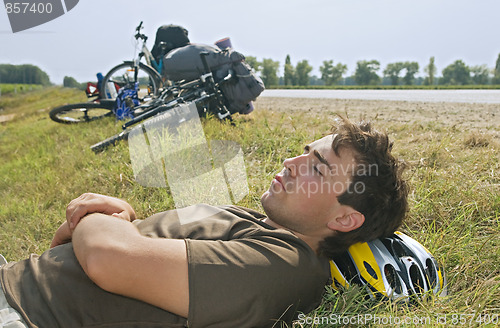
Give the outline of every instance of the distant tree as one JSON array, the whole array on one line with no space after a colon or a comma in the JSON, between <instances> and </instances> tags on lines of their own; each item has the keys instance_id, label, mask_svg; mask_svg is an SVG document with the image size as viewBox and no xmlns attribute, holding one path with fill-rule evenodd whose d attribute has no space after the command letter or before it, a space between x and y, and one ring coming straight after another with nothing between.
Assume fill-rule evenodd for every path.
<instances>
[{"instance_id":1,"label":"distant tree","mask_svg":"<svg viewBox=\"0 0 500 328\"><path fill-rule=\"evenodd\" d=\"M419 76L421 77L416 77L415 79L415 83L413 84L418 85L423 85L424 83L424 77L423 77Z\"/></svg>"},{"instance_id":2,"label":"distant tree","mask_svg":"<svg viewBox=\"0 0 500 328\"><path fill-rule=\"evenodd\" d=\"M470 84L471 80L470 75L470 70L468 66L461 60L457 60L452 64L448 65L442 72L443 77L440 81L441 84L458 85L465 85Z\"/></svg>"},{"instance_id":3,"label":"distant tree","mask_svg":"<svg viewBox=\"0 0 500 328\"><path fill-rule=\"evenodd\" d=\"M309 79L309 85L325 85L324 81L322 79L315 75L311 75Z\"/></svg>"},{"instance_id":4,"label":"distant tree","mask_svg":"<svg viewBox=\"0 0 500 328\"><path fill-rule=\"evenodd\" d=\"M356 85L356 81L355 80L354 75L350 75L352 76L348 76L344 78L342 83L344 84L342 85Z\"/></svg>"},{"instance_id":5,"label":"distant tree","mask_svg":"<svg viewBox=\"0 0 500 328\"><path fill-rule=\"evenodd\" d=\"M405 85L413 85L415 77L415 74L418 72L419 68L419 64L416 62L405 62L404 65L405 70L406 68L406 73L404 77L403 78Z\"/></svg>"},{"instance_id":6,"label":"distant tree","mask_svg":"<svg viewBox=\"0 0 500 328\"><path fill-rule=\"evenodd\" d=\"M340 63L339 63L333 67L333 70L332 79L334 82L334 84L339 83L343 76L347 71L348 69L347 65Z\"/></svg>"},{"instance_id":7,"label":"distant tree","mask_svg":"<svg viewBox=\"0 0 500 328\"><path fill-rule=\"evenodd\" d=\"M402 62L398 62L394 63L389 63L386 67L383 72L384 76L388 77L391 81L392 86L393 85L399 85L399 75L401 71L404 67L404 63Z\"/></svg>"},{"instance_id":8,"label":"distant tree","mask_svg":"<svg viewBox=\"0 0 500 328\"><path fill-rule=\"evenodd\" d=\"M325 85L331 85L334 83L331 81L331 77L333 72L333 60L325 60L324 62L323 60L323 65L321 65L319 69L321 74L321 79L324 81Z\"/></svg>"},{"instance_id":9,"label":"distant tree","mask_svg":"<svg viewBox=\"0 0 500 328\"><path fill-rule=\"evenodd\" d=\"M278 61L274 61L271 59L263 59L262 63L261 76L262 79L266 87L277 85L279 84L278 74L277 72L279 68L279 63Z\"/></svg>"},{"instance_id":10,"label":"distant tree","mask_svg":"<svg viewBox=\"0 0 500 328\"><path fill-rule=\"evenodd\" d=\"M285 62L284 71L284 85L296 85L296 78L295 69L291 63L290 55L287 55Z\"/></svg>"},{"instance_id":11,"label":"distant tree","mask_svg":"<svg viewBox=\"0 0 500 328\"><path fill-rule=\"evenodd\" d=\"M500 54L499 54L496 61L495 67L493 73L494 76L493 77L492 83L495 84L500 84Z\"/></svg>"},{"instance_id":12,"label":"distant tree","mask_svg":"<svg viewBox=\"0 0 500 328\"><path fill-rule=\"evenodd\" d=\"M33 84L50 85L51 83L48 75L37 66L27 64L23 65L0 64L0 82L5 83Z\"/></svg>"},{"instance_id":13,"label":"distant tree","mask_svg":"<svg viewBox=\"0 0 500 328\"><path fill-rule=\"evenodd\" d=\"M487 65L476 65L478 66L474 66L470 67L470 71L472 75L471 79L473 83L479 85L483 85L488 84L490 75L490 69L488 69Z\"/></svg>"},{"instance_id":14,"label":"distant tree","mask_svg":"<svg viewBox=\"0 0 500 328\"><path fill-rule=\"evenodd\" d=\"M380 82L380 78L376 73L380 68L380 63L376 60L372 60L370 61L358 61L356 70L354 76L356 83L360 85L375 85Z\"/></svg>"},{"instance_id":15,"label":"distant tree","mask_svg":"<svg viewBox=\"0 0 500 328\"><path fill-rule=\"evenodd\" d=\"M436 73L435 59L434 56L430 58L429 63L424 69L424 70L427 74L427 76L424 81L424 84L427 85L432 85L435 83L434 78L434 77Z\"/></svg>"},{"instance_id":16,"label":"distant tree","mask_svg":"<svg viewBox=\"0 0 500 328\"><path fill-rule=\"evenodd\" d=\"M80 88L80 83L77 82L73 77L65 76L63 80L63 86L69 88Z\"/></svg>"},{"instance_id":17,"label":"distant tree","mask_svg":"<svg viewBox=\"0 0 500 328\"><path fill-rule=\"evenodd\" d=\"M322 66L320 66L320 71L322 75L321 78L324 81L325 85L333 85L337 83L347 71L347 66L343 64L339 63L335 66L333 66L333 60L324 60Z\"/></svg>"},{"instance_id":18,"label":"distant tree","mask_svg":"<svg viewBox=\"0 0 500 328\"><path fill-rule=\"evenodd\" d=\"M309 64L307 60L303 60L299 62L298 62L296 66L296 72L297 84L301 86L305 86L309 85L309 78L310 80L309 74L312 70L312 68Z\"/></svg>"},{"instance_id":19,"label":"distant tree","mask_svg":"<svg viewBox=\"0 0 500 328\"><path fill-rule=\"evenodd\" d=\"M255 72L258 72L260 70L262 63L258 62L257 58L253 56L245 56L245 62L251 66Z\"/></svg>"}]
</instances>

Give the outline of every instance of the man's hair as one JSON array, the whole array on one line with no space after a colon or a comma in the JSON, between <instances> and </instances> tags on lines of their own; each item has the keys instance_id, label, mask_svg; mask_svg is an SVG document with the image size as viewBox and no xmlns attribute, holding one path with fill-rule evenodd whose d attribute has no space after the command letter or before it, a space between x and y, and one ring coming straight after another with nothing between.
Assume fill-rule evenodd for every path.
<instances>
[{"instance_id":1,"label":"man's hair","mask_svg":"<svg viewBox=\"0 0 500 328\"><path fill-rule=\"evenodd\" d=\"M352 231L346 232L336 231L334 235L326 238L320 245L320 252L324 255L332 257L344 251L353 243L368 241L390 235L401 225L408 209L408 185L402 177L403 163L399 162L391 153L392 145L386 133L382 133L372 129L371 124L363 122L355 124L344 118L341 118L341 124L332 128L332 132L336 135L333 140L332 147L337 157L343 148L353 152L355 163L355 168L352 173L349 188L337 197L340 204L350 206L364 215L365 221L360 227Z\"/></svg>"}]
</instances>

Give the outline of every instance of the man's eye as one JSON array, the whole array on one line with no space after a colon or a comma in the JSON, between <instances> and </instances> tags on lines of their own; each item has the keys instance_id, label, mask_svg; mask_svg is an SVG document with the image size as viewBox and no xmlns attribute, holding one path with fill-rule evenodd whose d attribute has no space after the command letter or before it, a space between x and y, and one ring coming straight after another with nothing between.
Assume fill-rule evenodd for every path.
<instances>
[{"instance_id":1,"label":"man's eye","mask_svg":"<svg viewBox=\"0 0 500 328\"><path fill-rule=\"evenodd\" d=\"M313 167L315 172L317 172L320 176L324 176L323 175L320 170L319 170L317 166L315 166Z\"/></svg>"}]
</instances>

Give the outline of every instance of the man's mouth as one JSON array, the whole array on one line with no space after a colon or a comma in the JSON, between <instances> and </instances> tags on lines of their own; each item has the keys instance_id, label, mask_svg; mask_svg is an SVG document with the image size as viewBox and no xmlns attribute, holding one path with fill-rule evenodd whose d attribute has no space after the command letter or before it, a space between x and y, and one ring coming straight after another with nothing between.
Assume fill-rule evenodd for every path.
<instances>
[{"instance_id":1,"label":"man's mouth","mask_svg":"<svg viewBox=\"0 0 500 328\"><path fill-rule=\"evenodd\" d=\"M276 175L274 179L277 183L278 184L282 187L284 191L286 191L284 182L283 181L283 177L279 175Z\"/></svg>"}]
</instances>

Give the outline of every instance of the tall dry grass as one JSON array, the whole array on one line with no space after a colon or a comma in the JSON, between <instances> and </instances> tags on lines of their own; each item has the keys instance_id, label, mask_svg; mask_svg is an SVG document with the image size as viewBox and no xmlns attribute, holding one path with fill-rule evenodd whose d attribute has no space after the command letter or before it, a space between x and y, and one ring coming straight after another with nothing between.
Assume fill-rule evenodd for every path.
<instances>
[{"instance_id":1,"label":"tall dry grass","mask_svg":"<svg viewBox=\"0 0 500 328\"><path fill-rule=\"evenodd\" d=\"M376 128L387 131L395 143L394 152L408 163L407 177L411 186L409 217L401 230L425 245L444 267L449 282L447 298L432 297L412 307L390 302L373 302L365 299L363 290L355 287L341 293L327 288L322 304L312 313L302 314L294 327L327 327L346 324L345 317L354 320L347 325L377 326L390 318L408 326L449 326L455 323L465 326L480 326L500 316L499 222L500 214L500 133L498 121L500 112L493 107L466 105L448 105L326 100L294 100L261 98L256 104L257 108L251 115L236 117L234 126L213 119L204 122L206 138L233 140L240 144L244 153L250 193L239 205L261 209L259 200L285 159L302 152L304 145L326 134L337 113L350 116L351 120L366 119L372 121ZM167 189L143 187L135 183L126 142L95 155L89 146L119 131L121 125L112 119L80 125L68 126L55 123L48 118L48 109L64 103L84 100L80 91L52 88L27 94L0 98L1 114L15 114L14 119L0 125L0 252L10 260L23 259L32 252L40 253L47 249L54 231L64 218L66 204L81 193L89 191L117 196L129 200L141 218L173 207L173 201ZM463 122L464 113L471 118L469 123ZM480 120L481 115L489 120Z\"/></svg>"}]
</instances>

